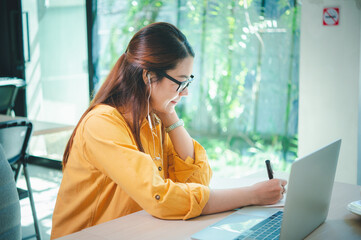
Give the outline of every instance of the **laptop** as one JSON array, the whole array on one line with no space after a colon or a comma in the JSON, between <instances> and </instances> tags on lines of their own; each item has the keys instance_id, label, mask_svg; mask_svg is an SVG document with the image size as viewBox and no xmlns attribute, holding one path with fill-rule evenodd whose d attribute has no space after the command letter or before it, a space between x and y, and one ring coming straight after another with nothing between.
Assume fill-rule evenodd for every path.
<instances>
[{"instance_id":1,"label":"laptop","mask_svg":"<svg viewBox=\"0 0 361 240\"><path fill-rule=\"evenodd\" d=\"M292 164L287 191L287 196L284 208L268 208L256 206L242 208L234 213L198 232L191 236L192 239L205 239L209 240L216 239L277 239L285 240L292 239L303 239L324 222L328 213L335 175L341 142L340 139L323 147L308 155L298 159Z\"/></svg>"}]
</instances>

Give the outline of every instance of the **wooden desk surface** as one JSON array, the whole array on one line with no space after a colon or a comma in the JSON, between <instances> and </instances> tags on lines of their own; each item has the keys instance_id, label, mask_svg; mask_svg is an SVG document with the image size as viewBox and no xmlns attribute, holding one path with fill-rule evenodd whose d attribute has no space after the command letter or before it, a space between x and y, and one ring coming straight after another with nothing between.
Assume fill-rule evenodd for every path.
<instances>
[{"instance_id":1,"label":"wooden desk surface","mask_svg":"<svg viewBox=\"0 0 361 240\"><path fill-rule=\"evenodd\" d=\"M74 126L70 125L54 123L50 122L40 121L34 120L30 120L33 124L33 131L32 136L37 136L46 134L53 133L70 130L74 129ZM27 118L21 117L13 117L5 115L0 114L0 122L12 120L17 119L25 119Z\"/></svg>"},{"instance_id":2,"label":"wooden desk surface","mask_svg":"<svg viewBox=\"0 0 361 240\"><path fill-rule=\"evenodd\" d=\"M185 221L181 220L164 220L153 217L143 210L102 224L88 228L76 233L61 238L59 239L66 240L74 239L83 240L114 239L178 239L182 240L186 239L190 239L191 235L212 224L220 220L233 212L231 211L199 217ZM361 199L360 192L360 186L336 182L334 186L329 213L326 222L309 235L306 239L342 239L346 240L357 239L361 239L361 217L350 213L346 208L348 203ZM248 181L247 178L243 178L238 182L243 182L241 185ZM230 182L236 182L233 178Z\"/></svg>"}]
</instances>

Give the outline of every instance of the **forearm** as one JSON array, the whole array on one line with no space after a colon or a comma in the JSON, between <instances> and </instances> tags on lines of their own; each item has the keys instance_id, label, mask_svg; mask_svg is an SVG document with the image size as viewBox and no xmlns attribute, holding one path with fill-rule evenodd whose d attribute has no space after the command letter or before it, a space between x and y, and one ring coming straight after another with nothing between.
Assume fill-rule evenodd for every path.
<instances>
[{"instance_id":1,"label":"forearm","mask_svg":"<svg viewBox=\"0 0 361 240\"><path fill-rule=\"evenodd\" d=\"M260 182L248 187L235 188L231 189L221 189L211 190L209 199L207 203L203 209L202 214L209 214L221 212L226 211L245 206L252 205L263 205L274 204L278 202L283 196L284 191L285 191L284 187L287 183L287 181L280 179L274 179Z\"/></svg>"},{"instance_id":2,"label":"forearm","mask_svg":"<svg viewBox=\"0 0 361 240\"><path fill-rule=\"evenodd\" d=\"M252 197L252 192L250 187L242 187L244 188L224 189L217 189L211 190L208 202L203 209L202 214L203 215L215 213L222 212L249 205L253 204Z\"/></svg>"}]
</instances>

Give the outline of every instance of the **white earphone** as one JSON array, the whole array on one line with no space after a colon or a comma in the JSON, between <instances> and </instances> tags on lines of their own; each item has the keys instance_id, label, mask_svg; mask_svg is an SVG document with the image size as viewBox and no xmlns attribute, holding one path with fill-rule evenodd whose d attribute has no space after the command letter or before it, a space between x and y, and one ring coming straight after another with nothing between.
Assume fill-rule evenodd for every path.
<instances>
[{"instance_id":1,"label":"white earphone","mask_svg":"<svg viewBox=\"0 0 361 240\"><path fill-rule=\"evenodd\" d=\"M151 86L151 82L150 73L148 71L147 75L149 86Z\"/></svg>"},{"instance_id":2,"label":"white earphone","mask_svg":"<svg viewBox=\"0 0 361 240\"><path fill-rule=\"evenodd\" d=\"M149 102L151 94L151 81L150 74L148 71L147 76L149 85L149 89L148 104L148 117L147 115L148 120L151 130L153 130L151 119L149 113Z\"/></svg>"},{"instance_id":3,"label":"white earphone","mask_svg":"<svg viewBox=\"0 0 361 240\"><path fill-rule=\"evenodd\" d=\"M148 71L147 75L149 86L148 106L148 115L147 117L151 131L152 131L152 137L154 150L154 154L156 152L155 145L155 140L153 134L153 128L151 118L149 112L150 114L150 109L149 104L150 106L151 87L151 77L149 72ZM161 150L160 154L162 154L162 158L161 155L153 157L158 161L161 161L163 157L163 151L162 140L162 136L160 133L160 144Z\"/></svg>"}]
</instances>

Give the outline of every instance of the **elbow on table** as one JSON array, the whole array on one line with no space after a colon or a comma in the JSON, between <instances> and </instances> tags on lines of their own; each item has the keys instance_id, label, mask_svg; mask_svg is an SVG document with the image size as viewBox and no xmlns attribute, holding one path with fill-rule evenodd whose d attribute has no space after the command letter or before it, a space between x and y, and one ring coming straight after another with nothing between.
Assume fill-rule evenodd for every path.
<instances>
[{"instance_id":1,"label":"elbow on table","mask_svg":"<svg viewBox=\"0 0 361 240\"><path fill-rule=\"evenodd\" d=\"M161 219L168 220L180 220L185 218L186 213L181 212L179 211L175 211L175 208L170 207L165 204L161 203L157 203L152 206L144 209L147 212L154 217Z\"/></svg>"},{"instance_id":2,"label":"elbow on table","mask_svg":"<svg viewBox=\"0 0 361 240\"><path fill-rule=\"evenodd\" d=\"M168 201L159 201L144 208L144 210L153 216L160 219L171 220L185 220L199 216L202 212L202 210L201 206L193 206L195 205L190 206L187 204L171 203Z\"/></svg>"},{"instance_id":3,"label":"elbow on table","mask_svg":"<svg viewBox=\"0 0 361 240\"><path fill-rule=\"evenodd\" d=\"M182 219L184 220L200 216L204 207L208 201L210 192L209 187L199 184L195 183L177 184L172 183L175 185L165 188L160 188L152 190L152 198L144 199L142 203L140 203L144 210L155 217L162 219ZM169 185L173 182L168 181Z\"/></svg>"}]
</instances>

